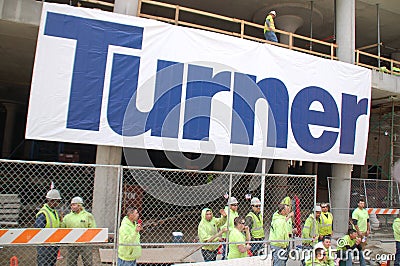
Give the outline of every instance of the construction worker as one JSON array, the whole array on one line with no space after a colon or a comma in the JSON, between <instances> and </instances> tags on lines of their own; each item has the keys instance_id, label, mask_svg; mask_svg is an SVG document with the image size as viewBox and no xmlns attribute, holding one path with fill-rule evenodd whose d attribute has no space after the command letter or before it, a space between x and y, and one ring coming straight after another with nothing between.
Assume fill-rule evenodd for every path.
<instances>
[{"instance_id":1,"label":"construction worker","mask_svg":"<svg viewBox=\"0 0 400 266\"><path fill-rule=\"evenodd\" d=\"M236 198L234 197L230 197L225 208L225 212L226 212L229 218L229 222L228 219L225 224L222 226L221 230L224 230L224 228L227 228L228 233L223 233L222 237L224 242L225 240L226 242L227 235L234 227L234 219L239 216L238 211L237 213L238 207L238 202ZM222 259L223 261L226 257L226 252L227 248L226 244L222 244Z\"/></svg>"},{"instance_id":2,"label":"construction worker","mask_svg":"<svg viewBox=\"0 0 400 266\"><path fill-rule=\"evenodd\" d=\"M370 224L368 211L363 207L365 207L365 203L364 199L361 198L358 203L358 207L352 212L352 217L353 229L357 230L358 235L362 240L362 244L361 244L363 248L367 245L366 240L370 233Z\"/></svg>"},{"instance_id":3,"label":"construction worker","mask_svg":"<svg viewBox=\"0 0 400 266\"><path fill-rule=\"evenodd\" d=\"M209 243L214 242L221 242L222 240L221 235L227 231L227 228L224 228L218 232L218 228L222 225L226 223L227 215L225 210L220 210L221 216L220 218L213 217L212 211L208 208L203 208L201 215L201 220L198 226L198 233L199 241L204 243L205 242ZM204 261L215 261L218 253L218 249L219 245L206 245L202 246L202 254Z\"/></svg>"},{"instance_id":4,"label":"construction worker","mask_svg":"<svg viewBox=\"0 0 400 266\"><path fill-rule=\"evenodd\" d=\"M249 228L245 225L245 220L241 217L236 217L234 220L234 227L230 233L229 236L229 242L234 242L233 244L229 244L229 247L228 260L230 259L243 258L248 256L248 250L252 249L250 245L245 242L251 239ZM245 234L244 236L243 232L244 230Z\"/></svg>"},{"instance_id":5,"label":"construction worker","mask_svg":"<svg viewBox=\"0 0 400 266\"><path fill-rule=\"evenodd\" d=\"M265 20L264 29L264 35L266 40L273 42L278 42L278 40L275 33L275 28L274 19L276 16L276 11L272 10L271 10L267 16Z\"/></svg>"},{"instance_id":6,"label":"construction worker","mask_svg":"<svg viewBox=\"0 0 400 266\"><path fill-rule=\"evenodd\" d=\"M142 229L142 224L138 223L139 213L136 207L128 207L126 216L123 219L120 226L119 230L118 245L118 257L117 266L137 266L136 260L141 256L142 252L140 244L140 232Z\"/></svg>"},{"instance_id":7,"label":"construction worker","mask_svg":"<svg viewBox=\"0 0 400 266\"><path fill-rule=\"evenodd\" d=\"M351 266L353 257L354 254L358 254L359 258L360 264L362 266L366 265L365 262L363 255L361 246L361 239L358 235L356 230L354 229L349 229L347 234L343 237L337 240L337 255L340 260L339 265L340 266Z\"/></svg>"},{"instance_id":8,"label":"construction worker","mask_svg":"<svg viewBox=\"0 0 400 266\"><path fill-rule=\"evenodd\" d=\"M83 206L83 199L80 197L74 197L71 201L71 212L64 217L60 227L65 228L96 228L96 223L93 215L85 210ZM92 265L92 248L85 246L74 246L67 248L68 252L68 256L66 258L67 265L77 265L79 255L81 255L83 264L84 266Z\"/></svg>"},{"instance_id":9,"label":"construction worker","mask_svg":"<svg viewBox=\"0 0 400 266\"><path fill-rule=\"evenodd\" d=\"M335 261L335 255L332 250L331 245L331 239L329 236L325 236L321 239L323 240L319 242L314 246L314 249L321 248L325 249L323 250L328 254L328 258L327 256L329 266L334 266L335 264L334 259Z\"/></svg>"},{"instance_id":10,"label":"construction worker","mask_svg":"<svg viewBox=\"0 0 400 266\"><path fill-rule=\"evenodd\" d=\"M294 239L294 234L298 233L296 228L293 228L293 223L294 213L292 209L292 201L290 197L288 196L287 196L282 200L281 204L282 204L286 205L288 209L287 212L286 223L287 221L287 229L289 233L289 237L293 239ZM294 240L292 243L294 244Z\"/></svg>"},{"instance_id":11,"label":"construction worker","mask_svg":"<svg viewBox=\"0 0 400 266\"><path fill-rule=\"evenodd\" d=\"M311 240L303 240L303 246L308 247L311 249L318 241L319 235L319 221L321 214L321 207L316 205L315 210L315 215L313 211L306 220L302 231L302 238L307 239L313 239Z\"/></svg>"},{"instance_id":12,"label":"construction worker","mask_svg":"<svg viewBox=\"0 0 400 266\"><path fill-rule=\"evenodd\" d=\"M329 204L327 203L321 203L321 208L322 212L319 221L319 238L321 241L323 237L326 236L332 237L333 233L333 215L330 211L329 213Z\"/></svg>"},{"instance_id":13,"label":"construction worker","mask_svg":"<svg viewBox=\"0 0 400 266\"><path fill-rule=\"evenodd\" d=\"M246 223L246 227L247 225L250 229L251 241L264 241L265 235L264 229L263 226L263 216L261 212L261 201L257 198L255 197L251 199L251 206L252 210L247 214L245 219ZM262 254L264 244L261 242L257 243L251 243L251 251L253 255L257 255Z\"/></svg>"},{"instance_id":14,"label":"construction worker","mask_svg":"<svg viewBox=\"0 0 400 266\"><path fill-rule=\"evenodd\" d=\"M309 216L306 220L303 228L301 238L306 239L311 239L309 240L303 240L302 243L302 247L303 251L308 250L312 250L314 245L318 242L319 232L318 228L319 222L319 218L321 214L321 208L320 206L316 206L314 210ZM305 257L301 259L302 266L306 264L305 263L308 259ZM306 252L303 253L306 254Z\"/></svg>"},{"instance_id":15,"label":"construction worker","mask_svg":"<svg viewBox=\"0 0 400 266\"><path fill-rule=\"evenodd\" d=\"M396 219L394 221L392 227L394 232L394 236L396 243L396 250L395 257L394 266L400 266L400 214L398 214Z\"/></svg>"},{"instance_id":16,"label":"construction worker","mask_svg":"<svg viewBox=\"0 0 400 266\"><path fill-rule=\"evenodd\" d=\"M271 246L273 261L273 266L285 266L288 258L288 254L287 250L289 245L289 235L290 231L288 230L287 221L287 216L289 211L289 207L284 204L278 204L278 211L274 213L272 218L270 232L269 236L269 240L272 241L270 245ZM274 242L278 240L281 242Z\"/></svg>"},{"instance_id":17,"label":"construction worker","mask_svg":"<svg viewBox=\"0 0 400 266\"><path fill-rule=\"evenodd\" d=\"M314 252L315 256L314 259L310 259L304 264L307 266L326 266L330 265L327 258L328 256L326 255L328 255L324 250L323 248L316 248Z\"/></svg>"},{"instance_id":18,"label":"construction worker","mask_svg":"<svg viewBox=\"0 0 400 266\"><path fill-rule=\"evenodd\" d=\"M46 199L47 203L43 205L43 206L36 215L36 219L34 225L35 228L60 228L60 216L56 208L58 207L61 200L62 199L59 191L55 189L52 189L46 193ZM39 246L37 249L37 266L53 266L56 264L59 247L57 246L50 246L44 247Z\"/></svg>"}]
</instances>

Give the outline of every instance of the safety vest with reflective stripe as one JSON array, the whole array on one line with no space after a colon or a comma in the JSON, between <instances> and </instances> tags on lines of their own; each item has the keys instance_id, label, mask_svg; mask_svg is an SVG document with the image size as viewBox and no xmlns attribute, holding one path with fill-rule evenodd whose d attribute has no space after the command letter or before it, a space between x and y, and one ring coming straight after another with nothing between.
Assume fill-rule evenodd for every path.
<instances>
[{"instance_id":1,"label":"safety vest with reflective stripe","mask_svg":"<svg viewBox=\"0 0 400 266\"><path fill-rule=\"evenodd\" d=\"M310 216L306 219L302 232L302 238L311 238L314 240L305 240L303 241L303 245L311 245L311 246L315 245L318 241L319 225L316 220L313 213L309 215Z\"/></svg>"},{"instance_id":2,"label":"safety vest with reflective stripe","mask_svg":"<svg viewBox=\"0 0 400 266\"><path fill-rule=\"evenodd\" d=\"M251 230L251 236L254 238L264 238L265 236L264 230L263 227L263 219L261 213L257 216L255 213L251 212L249 212L249 214L245 217L251 217L253 222Z\"/></svg>"},{"instance_id":3,"label":"safety vest with reflective stripe","mask_svg":"<svg viewBox=\"0 0 400 266\"><path fill-rule=\"evenodd\" d=\"M319 234L323 236L332 234L332 230L333 216L330 212L325 212L325 213L321 213L320 218ZM326 213L328 216L329 217L326 217Z\"/></svg>"},{"instance_id":4,"label":"safety vest with reflective stripe","mask_svg":"<svg viewBox=\"0 0 400 266\"><path fill-rule=\"evenodd\" d=\"M60 226L60 221L59 216L57 211L52 209L46 204L45 204L36 215L37 218L42 212L45 216L46 220L46 224L45 228L59 228Z\"/></svg>"},{"instance_id":5,"label":"safety vest with reflective stripe","mask_svg":"<svg viewBox=\"0 0 400 266\"><path fill-rule=\"evenodd\" d=\"M267 20L269 21L269 27L273 30L271 31L275 31L274 21L272 17L272 15L268 15L266 18L265 24L264 27L264 34L267 31L269 31L268 27Z\"/></svg>"}]
</instances>

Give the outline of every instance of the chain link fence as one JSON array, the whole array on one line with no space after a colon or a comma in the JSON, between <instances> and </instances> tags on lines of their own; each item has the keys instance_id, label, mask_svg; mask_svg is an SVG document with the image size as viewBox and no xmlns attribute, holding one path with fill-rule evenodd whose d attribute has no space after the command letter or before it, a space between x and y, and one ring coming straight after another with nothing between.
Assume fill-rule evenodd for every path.
<instances>
[{"instance_id":1,"label":"chain link fence","mask_svg":"<svg viewBox=\"0 0 400 266\"><path fill-rule=\"evenodd\" d=\"M130 207L137 207L143 226L141 236L142 256L138 259L138 263L153 263L153 265L178 262L194 262L203 260L200 250L203 245L198 239L198 230L202 209L207 208L211 209L216 217L220 217L219 210L225 209L229 217L233 212L226 206L228 197L235 196L238 202L237 214L244 218L251 210L250 200L254 197L261 199L265 232L267 240L272 216L283 199L288 196L292 199L292 208L296 209L294 223L300 230L305 220L315 206L316 192L316 176L252 174L147 168L136 167L14 161L0 160L1 191L0 206L0 224L2 229L34 227L36 215L45 202L45 195L52 185L60 191L62 199L58 209L62 217L71 211L70 200L77 196L82 197L84 202L83 206L89 212L93 213L98 227L110 229L109 243L89 244L58 244L49 246L56 247L60 246L56 265L69 265L77 249L86 247L86 252L78 250L81 255L78 259L78 265L102 265L106 263L115 263L117 257L119 225ZM0 265L9 265L11 257L16 256L20 265L36 265L37 246L30 244L4 244L0 252ZM12 194L12 207L3 201ZM220 249L219 259L223 253Z\"/></svg>"},{"instance_id":2,"label":"chain link fence","mask_svg":"<svg viewBox=\"0 0 400 266\"><path fill-rule=\"evenodd\" d=\"M392 225L393 221L397 216L388 214L388 209L396 209L400 207L400 200L399 187L397 182L393 180L362 179L351 178L350 197L350 205L348 210L350 220L352 211L358 207L358 203L360 199L365 199L365 208L375 208L370 214L370 221L372 229L372 233L371 238L393 238L393 234ZM328 177L329 200L331 204L331 209L344 209L337 206L331 200L335 192L332 188L332 182L336 179L333 177Z\"/></svg>"}]
</instances>

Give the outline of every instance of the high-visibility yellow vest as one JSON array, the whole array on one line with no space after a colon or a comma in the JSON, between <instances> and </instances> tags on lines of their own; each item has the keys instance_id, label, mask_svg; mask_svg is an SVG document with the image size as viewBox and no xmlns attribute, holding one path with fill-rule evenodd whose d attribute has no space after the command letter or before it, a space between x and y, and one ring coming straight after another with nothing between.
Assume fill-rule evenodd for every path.
<instances>
[{"instance_id":1,"label":"high-visibility yellow vest","mask_svg":"<svg viewBox=\"0 0 400 266\"><path fill-rule=\"evenodd\" d=\"M251 232L251 236L254 238L264 238L265 236L265 235L263 227L263 219L261 213L257 216L255 213L251 212L249 212L249 214L245 217L251 217L253 222L252 225Z\"/></svg>"},{"instance_id":2,"label":"high-visibility yellow vest","mask_svg":"<svg viewBox=\"0 0 400 266\"><path fill-rule=\"evenodd\" d=\"M271 14L270 14L266 17L266 21L268 20L270 25L270 28L273 30L271 31L275 31L275 28L274 21ZM264 29L264 34L267 31L269 31L267 23L265 22Z\"/></svg>"},{"instance_id":3,"label":"high-visibility yellow vest","mask_svg":"<svg viewBox=\"0 0 400 266\"><path fill-rule=\"evenodd\" d=\"M327 213L321 213L320 218L319 234L323 236L326 235L330 235L332 234L332 230L333 216L330 212L325 212ZM328 216L327 218L325 214L329 215Z\"/></svg>"},{"instance_id":4,"label":"high-visibility yellow vest","mask_svg":"<svg viewBox=\"0 0 400 266\"><path fill-rule=\"evenodd\" d=\"M303 241L303 245L309 245L313 246L318 242L319 228L319 224L316 220L313 213L309 215L310 216L306 219L302 232L302 238L316 238L313 240L305 240Z\"/></svg>"},{"instance_id":5,"label":"high-visibility yellow vest","mask_svg":"<svg viewBox=\"0 0 400 266\"><path fill-rule=\"evenodd\" d=\"M45 216L46 220L46 224L45 228L59 228L60 226L60 219L57 211L52 209L46 204L45 204L36 215L37 218L42 212Z\"/></svg>"}]
</instances>

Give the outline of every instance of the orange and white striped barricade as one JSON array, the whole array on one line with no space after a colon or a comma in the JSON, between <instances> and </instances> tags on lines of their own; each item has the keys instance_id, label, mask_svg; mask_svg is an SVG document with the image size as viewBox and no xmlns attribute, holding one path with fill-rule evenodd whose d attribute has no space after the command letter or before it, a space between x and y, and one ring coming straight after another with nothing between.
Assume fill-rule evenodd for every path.
<instances>
[{"instance_id":1,"label":"orange and white striped barricade","mask_svg":"<svg viewBox=\"0 0 400 266\"><path fill-rule=\"evenodd\" d=\"M394 215L399 214L400 210L400 209L396 209L382 208L366 208L366 209L368 212L368 214L381 214Z\"/></svg>"},{"instance_id":2,"label":"orange and white striped barricade","mask_svg":"<svg viewBox=\"0 0 400 266\"><path fill-rule=\"evenodd\" d=\"M25 229L0 229L0 245L23 244L40 244L63 243L69 244L74 243L91 243L108 242L108 228L42 228L44 229L36 228L29 228Z\"/></svg>"}]
</instances>

